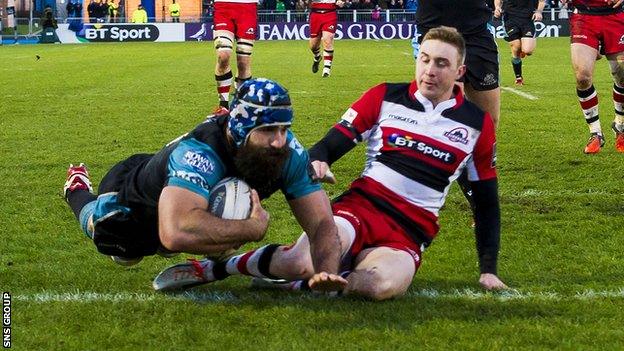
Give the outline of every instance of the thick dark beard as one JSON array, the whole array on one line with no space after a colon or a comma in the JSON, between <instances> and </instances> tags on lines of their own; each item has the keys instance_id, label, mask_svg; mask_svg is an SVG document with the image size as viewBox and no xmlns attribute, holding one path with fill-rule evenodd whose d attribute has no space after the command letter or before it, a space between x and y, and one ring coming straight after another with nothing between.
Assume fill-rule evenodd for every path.
<instances>
[{"instance_id":1,"label":"thick dark beard","mask_svg":"<svg viewBox=\"0 0 624 351\"><path fill-rule=\"evenodd\" d=\"M235 165L240 177L249 184L251 188L257 190L259 194L262 198L268 197L275 190L274 186L281 176L283 167L290 154L290 149L287 143L280 149L257 147L247 144L238 150L237 154L234 158Z\"/></svg>"}]
</instances>

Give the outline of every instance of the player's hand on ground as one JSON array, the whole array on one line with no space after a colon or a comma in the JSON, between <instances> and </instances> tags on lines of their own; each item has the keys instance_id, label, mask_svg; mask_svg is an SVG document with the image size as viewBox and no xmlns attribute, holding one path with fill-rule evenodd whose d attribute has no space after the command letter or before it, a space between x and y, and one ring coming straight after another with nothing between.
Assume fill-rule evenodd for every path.
<instances>
[{"instance_id":1,"label":"player's hand on ground","mask_svg":"<svg viewBox=\"0 0 624 351\"><path fill-rule=\"evenodd\" d=\"M313 178L327 183L334 184L337 182L335 177L329 168L329 165L325 162L316 160L311 163L315 173L315 177Z\"/></svg>"},{"instance_id":2,"label":"player's hand on ground","mask_svg":"<svg viewBox=\"0 0 624 351\"><path fill-rule=\"evenodd\" d=\"M309 279L308 284L311 289L317 291L323 291L327 292L334 291L340 291L347 287L347 280L339 275L324 272L320 272L315 274Z\"/></svg>"},{"instance_id":3,"label":"player's hand on ground","mask_svg":"<svg viewBox=\"0 0 624 351\"><path fill-rule=\"evenodd\" d=\"M268 227L270 217L268 212L262 207L259 196L256 190L252 189L251 192L251 210L249 218L251 237L250 240L254 241L258 241L262 240L265 234Z\"/></svg>"},{"instance_id":4,"label":"player's hand on ground","mask_svg":"<svg viewBox=\"0 0 624 351\"><path fill-rule=\"evenodd\" d=\"M482 287L487 290L499 290L508 289L508 286L499 279L495 274L488 273L484 273L480 275L480 277L479 282Z\"/></svg>"}]
</instances>

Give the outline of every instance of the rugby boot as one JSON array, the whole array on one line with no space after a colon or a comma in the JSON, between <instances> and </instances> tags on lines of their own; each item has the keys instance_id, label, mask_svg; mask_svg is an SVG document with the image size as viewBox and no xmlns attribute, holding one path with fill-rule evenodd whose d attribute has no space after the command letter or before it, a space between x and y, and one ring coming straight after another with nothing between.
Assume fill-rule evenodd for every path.
<instances>
[{"instance_id":1,"label":"rugby boot","mask_svg":"<svg viewBox=\"0 0 624 351\"><path fill-rule=\"evenodd\" d=\"M522 86L524 85L523 78L521 77L517 77L515 80L515 85L518 86Z\"/></svg>"},{"instance_id":2,"label":"rugby boot","mask_svg":"<svg viewBox=\"0 0 624 351\"><path fill-rule=\"evenodd\" d=\"M312 69L312 73L317 73L319 69L320 60L318 61L314 60L313 62Z\"/></svg>"},{"instance_id":3,"label":"rugby boot","mask_svg":"<svg viewBox=\"0 0 624 351\"><path fill-rule=\"evenodd\" d=\"M187 262L180 263L166 268L162 271L154 278L152 286L157 291L165 291L182 290L216 281L211 272L215 262L209 259L195 260L197 259L188 259Z\"/></svg>"},{"instance_id":4,"label":"rugby boot","mask_svg":"<svg viewBox=\"0 0 624 351\"><path fill-rule=\"evenodd\" d=\"M67 173L66 181L63 188L63 194L66 199L69 192L79 190L85 190L93 194L93 189L92 184L90 180L88 171L86 167L82 162L77 166L72 165L74 164L70 164L68 168Z\"/></svg>"},{"instance_id":5,"label":"rugby boot","mask_svg":"<svg viewBox=\"0 0 624 351\"><path fill-rule=\"evenodd\" d=\"M587 144L584 149L584 153L587 154L595 154L599 152L604 145L605 144L605 140L603 135L599 133L591 133Z\"/></svg>"},{"instance_id":6,"label":"rugby boot","mask_svg":"<svg viewBox=\"0 0 624 351\"><path fill-rule=\"evenodd\" d=\"M615 122L612 123L612 128L615 134L615 147L618 152L623 153L624 153L624 132L620 132L616 127Z\"/></svg>"}]
</instances>

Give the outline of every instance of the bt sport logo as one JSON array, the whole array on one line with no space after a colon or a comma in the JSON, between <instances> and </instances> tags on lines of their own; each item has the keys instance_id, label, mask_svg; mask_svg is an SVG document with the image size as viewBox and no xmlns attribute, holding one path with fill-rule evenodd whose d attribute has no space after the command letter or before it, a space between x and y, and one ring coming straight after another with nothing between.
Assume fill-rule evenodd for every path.
<instances>
[{"instance_id":1,"label":"bt sport logo","mask_svg":"<svg viewBox=\"0 0 624 351\"><path fill-rule=\"evenodd\" d=\"M415 140L410 136L402 136L396 133L394 133L388 137L388 145L395 147L404 147L417 152L423 155L447 164L453 164L455 161L455 155L447 151L441 150L434 146L422 141Z\"/></svg>"}]
</instances>

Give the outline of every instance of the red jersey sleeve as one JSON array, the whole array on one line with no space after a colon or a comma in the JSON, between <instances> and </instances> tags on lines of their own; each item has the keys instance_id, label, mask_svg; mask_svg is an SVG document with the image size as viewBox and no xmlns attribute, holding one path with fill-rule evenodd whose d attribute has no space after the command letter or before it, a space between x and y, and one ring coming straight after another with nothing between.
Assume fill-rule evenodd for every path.
<instances>
[{"instance_id":1,"label":"red jersey sleeve","mask_svg":"<svg viewBox=\"0 0 624 351\"><path fill-rule=\"evenodd\" d=\"M497 177L496 168L496 140L494 126L489 113L485 113L484 116L483 128L474 148L471 159L467 163L468 177L470 181L478 181L492 179Z\"/></svg>"}]
</instances>

